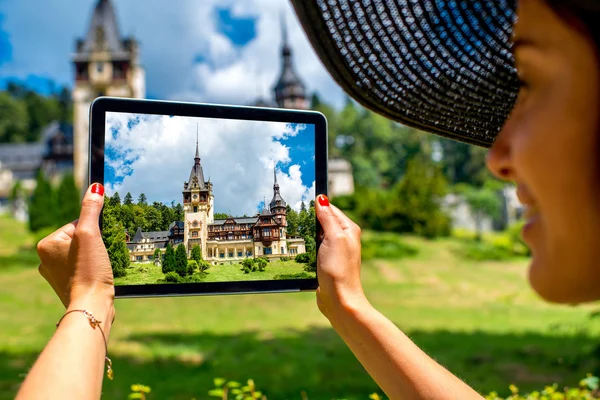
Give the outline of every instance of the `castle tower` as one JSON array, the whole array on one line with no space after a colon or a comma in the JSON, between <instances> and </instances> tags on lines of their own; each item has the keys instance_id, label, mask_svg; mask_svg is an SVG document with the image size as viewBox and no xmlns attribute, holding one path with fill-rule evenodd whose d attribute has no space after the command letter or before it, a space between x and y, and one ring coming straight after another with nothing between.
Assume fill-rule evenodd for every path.
<instances>
[{"instance_id":1,"label":"castle tower","mask_svg":"<svg viewBox=\"0 0 600 400\"><path fill-rule=\"evenodd\" d=\"M73 91L74 115L74 175L77 185L81 188L86 188L88 181L89 134L89 108L92 101L98 96L113 96L118 97L141 98L145 97L145 73L139 64L138 43L134 38L122 38L119 31L115 12L111 0L98 0L85 38L77 40L75 53L72 60L75 68L75 83Z\"/></svg>"},{"instance_id":2,"label":"castle tower","mask_svg":"<svg viewBox=\"0 0 600 400\"><path fill-rule=\"evenodd\" d=\"M288 43L287 30L283 16L281 20L282 37L283 41L282 48L282 67L281 74L277 83L274 88L275 98L277 105L282 108L305 109L309 109L309 101L306 95L306 88L295 71L292 60L292 50Z\"/></svg>"},{"instance_id":3,"label":"castle tower","mask_svg":"<svg viewBox=\"0 0 600 400\"><path fill-rule=\"evenodd\" d=\"M281 197L279 183L278 185L276 174L276 170L274 167L274 174L273 197L270 203L270 211L273 215L278 225L283 228L282 230L281 239L284 240L286 239L287 216L287 204L283 198Z\"/></svg>"},{"instance_id":4,"label":"castle tower","mask_svg":"<svg viewBox=\"0 0 600 400\"><path fill-rule=\"evenodd\" d=\"M208 236L208 224L214 223L214 199L212 189L212 183L204 181L203 170L199 153L198 139L197 137L194 163L188 181L184 182L183 195L184 221L184 245L185 245L189 256L194 245L198 244L201 248L204 258L207 253L206 243Z\"/></svg>"}]
</instances>

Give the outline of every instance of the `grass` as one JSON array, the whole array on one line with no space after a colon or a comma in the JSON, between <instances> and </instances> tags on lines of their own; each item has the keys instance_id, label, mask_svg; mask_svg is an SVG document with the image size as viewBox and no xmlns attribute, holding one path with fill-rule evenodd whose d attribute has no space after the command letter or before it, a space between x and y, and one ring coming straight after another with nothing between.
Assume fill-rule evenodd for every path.
<instances>
[{"instance_id":1,"label":"grass","mask_svg":"<svg viewBox=\"0 0 600 400\"><path fill-rule=\"evenodd\" d=\"M268 263L264 271L251 272L247 274L241 270L241 264L237 263L220 265L211 265L202 282L225 282L240 281L284 279L291 276L304 278L315 277L315 273L309 274L303 274L305 264L298 263L292 260L288 261L272 261ZM115 285L122 285L158 283L165 278L161 267L150 263L132 264L127 270L127 276L115 279Z\"/></svg>"},{"instance_id":2,"label":"grass","mask_svg":"<svg viewBox=\"0 0 600 400\"><path fill-rule=\"evenodd\" d=\"M116 378L104 384L104 398L125 399L132 383L143 383L153 387L149 399L206 399L214 376L242 381L252 377L270 399L300 399L303 389L310 399L365 399L378 388L317 309L314 293L116 300L117 317L110 339L109 350ZM515 383L524 391L538 388L548 383L575 384L588 372L597 372L599 365L599 344L600 323L589 318L594 306L568 307L545 304L532 293L526 282L526 259L503 262L477 262L461 259L453 249L461 243L455 239L428 241L411 237L398 238L418 252L410 257L397 260L372 259L364 262L362 277L366 293L372 303L433 357L482 393L496 390L506 396L509 383ZM54 331L54 324L64 311L59 301L37 272L32 238L10 220L0 219L0 238L9 238L11 245L2 242L0 265L0 400L13 398L24 375ZM4 259L18 255L26 262L4 269Z\"/></svg>"}]
</instances>

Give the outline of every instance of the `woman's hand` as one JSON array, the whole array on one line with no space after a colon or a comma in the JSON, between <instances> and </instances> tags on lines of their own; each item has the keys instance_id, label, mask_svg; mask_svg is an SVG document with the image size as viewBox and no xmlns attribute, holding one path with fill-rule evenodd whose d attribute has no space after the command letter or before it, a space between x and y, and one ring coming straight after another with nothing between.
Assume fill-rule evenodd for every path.
<instances>
[{"instance_id":1,"label":"woman's hand","mask_svg":"<svg viewBox=\"0 0 600 400\"><path fill-rule=\"evenodd\" d=\"M341 312L367 303L360 280L361 257L360 228L336 207L330 204L326 196L320 194L317 199L316 213L323 230L323 238L319 249L317 263L317 273L319 281L319 287L317 291L317 300L319 309L333 324L335 319Z\"/></svg>"},{"instance_id":2,"label":"woman's hand","mask_svg":"<svg viewBox=\"0 0 600 400\"><path fill-rule=\"evenodd\" d=\"M39 267L40 274L47 280L59 297L65 307L70 308L82 308L89 309L92 313L96 312L99 319L110 318L110 323L114 317L113 303L114 299L114 284L112 271L108 255L101 237L99 226L99 218L104 202L104 189L101 184L95 183L88 188L83 200L79 219L62 227L39 242L37 248L41 263Z\"/></svg>"}]
</instances>

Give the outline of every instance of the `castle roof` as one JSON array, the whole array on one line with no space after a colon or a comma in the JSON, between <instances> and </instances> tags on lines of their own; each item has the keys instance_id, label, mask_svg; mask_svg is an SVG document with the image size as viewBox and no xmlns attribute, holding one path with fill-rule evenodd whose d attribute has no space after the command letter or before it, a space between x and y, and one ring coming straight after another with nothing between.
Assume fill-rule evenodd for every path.
<instances>
[{"instance_id":1,"label":"castle roof","mask_svg":"<svg viewBox=\"0 0 600 400\"><path fill-rule=\"evenodd\" d=\"M235 220L233 221L237 224L255 224L257 221L257 217L233 217L235 218L219 219L215 219L213 223L209 224L209 226L224 225L226 221L231 220Z\"/></svg>"},{"instance_id":2,"label":"castle roof","mask_svg":"<svg viewBox=\"0 0 600 400\"><path fill-rule=\"evenodd\" d=\"M279 106L283 106L283 100L290 97L295 97L306 98L306 88L298 76L293 66L292 57L292 51L288 42L286 25L282 17L282 35L283 39L282 52L282 68L280 77L274 88L276 100Z\"/></svg>"},{"instance_id":3,"label":"castle roof","mask_svg":"<svg viewBox=\"0 0 600 400\"><path fill-rule=\"evenodd\" d=\"M112 53L124 52L126 49L123 43L118 26L115 10L110 0L98 0L91 19L87 34L81 48L81 52L93 52L96 48L99 33L100 31L107 50Z\"/></svg>"},{"instance_id":4,"label":"castle roof","mask_svg":"<svg viewBox=\"0 0 600 400\"><path fill-rule=\"evenodd\" d=\"M142 232L141 227L138 227L135 235L131 241L133 243L140 243L144 239L148 239L152 242L160 242L168 240L169 231L162 231Z\"/></svg>"},{"instance_id":5,"label":"castle roof","mask_svg":"<svg viewBox=\"0 0 600 400\"><path fill-rule=\"evenodd\" d=\"M274 187L273 185L274 194L272 199L270 203L270 208L271 210L276 207L285 207L288 205L287 204L283 198L281 197L279 184L278 185L276 174L276 169L274 169Z\"/></svg>"},{"instance_id":6,"label":"castle roof","mask_svg":"<svg viewBox=\"0 0 600 400\"><path fill-rule=\"evenodd\" d=\"M197 137L196 145L195 162L190 173L188 181L184 183L184 192L188 192L192 189L206 190L206 185L204 180L203 169L201 165L200 160L198 143L198 139Z\"/></svg>"}]
</instances>

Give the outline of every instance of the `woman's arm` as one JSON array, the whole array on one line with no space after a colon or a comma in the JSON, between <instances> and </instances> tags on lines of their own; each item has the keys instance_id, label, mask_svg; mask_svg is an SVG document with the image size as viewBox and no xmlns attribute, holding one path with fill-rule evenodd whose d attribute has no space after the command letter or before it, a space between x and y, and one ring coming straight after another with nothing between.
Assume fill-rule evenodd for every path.
<instances>
[{"instance_id":1,"label":"woman's arm","mask_svg":"<svg viewBox=\"0 0 600 400\"><path fill-rule=\"evenodd\" d=\"M106 343L100 328L108 341L115 314L113 276L107 252L102 241L98 223L103 203L103 187L97 183L90 187L85 195L79 220L65 226L42 240L38 245L38 253L41 260L40 273L48 281L59 297L68 312L72 310L87 310L93 317L102 322L94 329L88 317L81 312L77 311L65 315L53 336L28 374L17 395L17 399L99 399L105 370ZM47 321L52 325L58 321Z\"/></svg>"},{"instance_id":2,"label":"woman's arm","mask_svg":"<svg viewBox=\"0 0 600 400\"><path fill-rule=\"evenodd\" d=\"M483 399L479 394L424 353L388 319L372 307L364 295L360 281L360 228L349 219L337 208L328 204L327 199L319 196L317 208L317 216L323 228L324 235L318 254L318 273L320 287L317 291L317 298L320 309L360 362L390 399Z\"/></svg>"}]
</instances>

